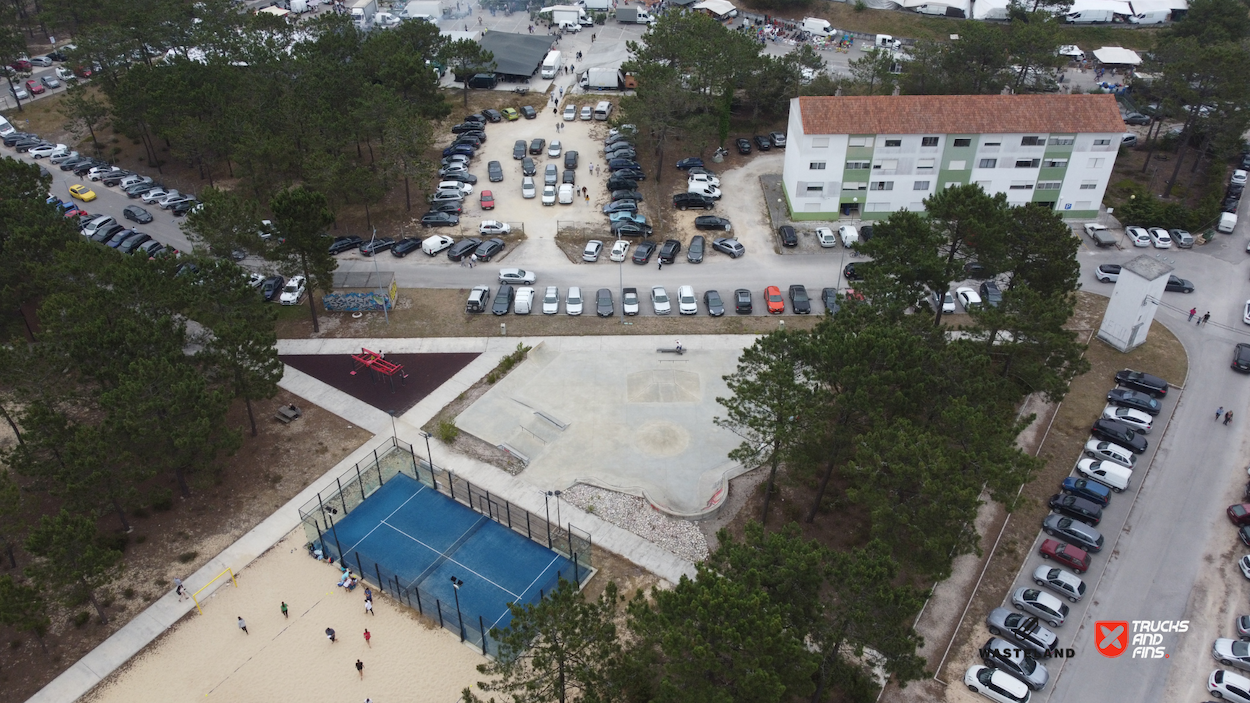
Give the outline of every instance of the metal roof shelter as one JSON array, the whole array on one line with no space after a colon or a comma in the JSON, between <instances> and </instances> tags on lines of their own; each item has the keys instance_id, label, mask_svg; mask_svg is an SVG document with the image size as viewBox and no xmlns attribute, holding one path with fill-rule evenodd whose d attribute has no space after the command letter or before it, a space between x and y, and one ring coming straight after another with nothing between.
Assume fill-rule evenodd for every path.
<instances>
[{"instance_id":1,"label":"metal roof shelter","mask_svg":"<svg viewBox=\"0 0 1250 703\"><path fill-rule=\"evenodd\" d=\"M535 75L547 54L553 47L555 39L552 35L506 33L506 32L491 31L484 34L479 41L480 46L493 54L496 65L495 73L503 77L511 76L525 79Z\"/></svg>"},{"instance_id":2,"label":"metal roof shelter","mask_svg":"<svg viewBox=\"0 0 1250 703\"><path fill-rule=\"evenodd\" d=\"M1094 57L1101 63L1105 65L1109 65L1136 66L1141 64L1142 60L1140 56L1135 52L1121 47L1102 47L1093 52Z\"/></svg>"}]
</instances>

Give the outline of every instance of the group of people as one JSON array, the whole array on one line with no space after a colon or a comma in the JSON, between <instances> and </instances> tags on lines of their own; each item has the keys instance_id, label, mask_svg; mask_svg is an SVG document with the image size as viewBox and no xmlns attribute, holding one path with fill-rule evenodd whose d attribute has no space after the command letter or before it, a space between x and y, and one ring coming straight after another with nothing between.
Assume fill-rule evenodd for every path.
<instances>
[{"instance_id":1,"label":"group of people","mask_svg":"<svg viewBox=\"0 0 1250 703\"><path fill-rule=\"evenodd\" d=\"M355 588L359 580L349 568L340 566L342 573L342 577L336 585L345 588L349 591Z\"/></svg>"}]
</instances>

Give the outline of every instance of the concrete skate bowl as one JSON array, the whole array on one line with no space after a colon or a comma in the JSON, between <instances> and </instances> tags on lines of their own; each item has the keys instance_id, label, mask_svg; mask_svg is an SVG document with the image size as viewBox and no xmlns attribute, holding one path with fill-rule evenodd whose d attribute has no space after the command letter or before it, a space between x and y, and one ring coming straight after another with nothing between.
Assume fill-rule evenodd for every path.
<instances>
[{"instance_id":1,"label":"concrete skate bowl","mask_svg":"<svg viewBox=\"0 0 1250 703\"><path fill-rule=\"evenodd\" d=\"M661 358L652 351L555 351L538 344L524 362L456 418L459 429L520 456L527 465L520 477L545 490L563 489L581 482L646 498L658 509L677 516L700 516L717 510L726 494L726 481L742 472L742 467L726 457L741 439L716 425L713 417L724 412L714 399L729 394L722 377L736 369L738 350L689 353L681 359Z\"/></svg>"}]
</instances>

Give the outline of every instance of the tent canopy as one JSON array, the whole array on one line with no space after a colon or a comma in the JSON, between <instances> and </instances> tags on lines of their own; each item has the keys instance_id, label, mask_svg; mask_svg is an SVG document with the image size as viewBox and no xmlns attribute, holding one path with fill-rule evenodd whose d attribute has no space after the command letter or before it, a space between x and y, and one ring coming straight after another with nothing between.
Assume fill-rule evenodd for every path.
<instances>
[{"instance_id":1,"label":"tent canopy","mask_svg":"<svg viewBox=\"0 0 1250 703\"><path fill-rule=\"evenodd\" d=\"M704 0L693 5L691 9L700 10L704 10L716 16L721 17L726 16L735 11L736 7L728 0Z\"/></svg>"},{"instance_id":2,"label":"tent canopy","mask_svg":"<svg viewBox=\"0 0 1250 703\"><path fill-rule=\"evenodd\" d=\"M535 73L554 44L555 37L548 35L519 34L495 31L489 31L478 40L483 49L492 53L496 64L495 73L508 76L529 77Z\"/></svg>"},{"instance_id":3,"label":"tent canopy","mask_svg":"<svg viewBox=\"0 0 1250 703\"><path fill-rule=\"evenodd\" d=\"M1102 47L1093 52L1094 57L1101 63L1105 65L1118 65L1135 66L1140 65L1142 61L1140 57L1136 52L1120 47Z\"/></svg>"}]
</instances>

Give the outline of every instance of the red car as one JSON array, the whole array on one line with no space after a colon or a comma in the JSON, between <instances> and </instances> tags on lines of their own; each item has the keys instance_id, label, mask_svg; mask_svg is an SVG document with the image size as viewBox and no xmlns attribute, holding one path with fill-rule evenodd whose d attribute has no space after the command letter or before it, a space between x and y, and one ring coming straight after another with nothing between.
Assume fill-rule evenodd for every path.
<instances>
[{"instance_id":1,"label":"red car","mask_svg":"<svg viewBox=\"0 0 1250 703\"><path fill-rule=\"evenodd\" d=\"M33 95L43 94L46 90L45 86L34 80L28 80L26 83L27 90Z\"/></svg>"},{"instance_id":2,"label":"red car","mask_svg":"<svg viewBox=\"0 0 1250 703\"><path fill-rule=\"evenodd\" d=\"M774 286L768 286L765 290L764 295L767 307L767 312L771 314L779 314L784 313L785 309L784 299L778 287Z\"/></svg>"},{"instance_id":3,"label":"red car","mask_svg":"<svg viewBox=\"0 0 1250 703\"><path fill-rule=\"evenodd\" d=\"M483 210L494 210L495 203L492 192L489 190L482 190L480 196L481 206Z\"/></svg>"},{"instance_id":4,"label":"red car","mask_svg":"<svg viewBox=\"0 0 1250 703\"><path fill-rule=\"evenodd\" d=\"M86 66L81 66L74 69L74 71L78 76L83 78L87 78L91 77L93 73L91 68Z\"/></svg>"},{"instance_id":5,"label":"red car","mask_svg":"<svg viewBox=\"0 0 1250 703\"><path fill-rule=\"evenodd\" d=\"M65 211L64 215L65 219L83 216L87 216L88 212L75 208Z\"/></svg>"},{"instance_id":6,"label":"red car","mask_svg":"<svg viewBox=\"0 0 1250 703\"><path fill-rule=\"evenodd\" d=\"M1080 574L1088 570L1090 563L1090 556L1086 551L1063 542L1051 539L1045 539L1040 547L1039 552L1044 559L1052 559L1070 567L1075 573Z\"/></svg>"},{"instance_id":7,"label":"red car","mask_svg":"<svg viewBox=\"0 0 1250 703\"><path fill-rule=\"evenodd\" d=\"M1243 504L1232 505L1228 507L1226 513L1233 524L1237 526L1250 525L1250 504Z\"/></svg>"},{"instance_id":8,"label":"red car","mask_svg":"<svg viewBox=\"0 0 1250 703\"><path fill-rule=\"evenodd\" d=\"M10 67L19 72L30 72L32 69L32 65L29 60L23 59L19 59L10 64Z\"/></svg>"}]
</instances>

